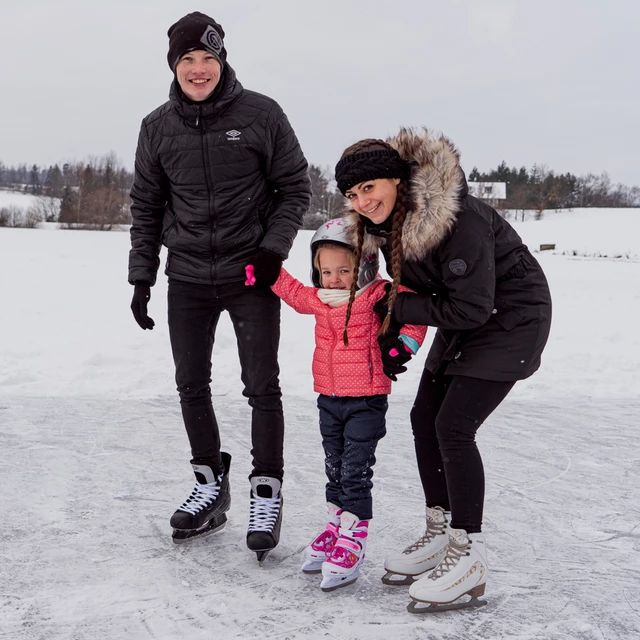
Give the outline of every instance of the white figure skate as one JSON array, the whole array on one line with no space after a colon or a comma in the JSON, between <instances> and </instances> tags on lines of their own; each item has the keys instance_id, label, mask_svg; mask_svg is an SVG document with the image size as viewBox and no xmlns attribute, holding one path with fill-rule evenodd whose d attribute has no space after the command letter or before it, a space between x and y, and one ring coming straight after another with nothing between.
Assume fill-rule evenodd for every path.
<instances>
[{"instance_id":1,"label":"white figure skate","mask_svg":"<svg viewBox=\"0 0 640 640\"><path fill-rule=\"evenodd\" d=\"M477 599L484 594L488 571L485 539L482 533L467 534L463 529L450 529L448 546L445 557L438 567L428 575L421 578L410 587L409 594L413 601L406 607L410 613L425 613L482 606L487 604L485 600ZM458 598L469 594L470 599L458 602ZM429 606L419 606L425 604Z\"/></svg>"},{"instance_id":2,"label":"white figure skate","mask_svg":"<svg viewBox=\"0 0 640 640\"><path fill-rule=\"evenodd\" d=\"M386 558L384 567L387 573L382 577L382 582L387 585L398 586L412 584L425 573L434 569L444 558L448 544L448 522L450 518L450 512L445 512L440 506L426 509L426 529L424 535L414 543L406 548L403 552L394 554Z\"/></svg>"}]
</instances>

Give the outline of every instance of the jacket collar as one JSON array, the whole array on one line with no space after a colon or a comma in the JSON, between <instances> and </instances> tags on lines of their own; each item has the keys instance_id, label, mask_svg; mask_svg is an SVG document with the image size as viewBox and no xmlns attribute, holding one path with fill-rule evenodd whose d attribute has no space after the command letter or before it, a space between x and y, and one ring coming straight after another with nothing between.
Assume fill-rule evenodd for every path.
<instances>
[{"instance_id":1,"label":"jacket collar","mask_svg":"<svg viewBox=\"0 0 640 640\"><path fill-rule=\"evenodd\" d=\"M219 83L210 97L201 102L194 102L187 98L180 88L178 81L174 78L170 88L170 100L180 115L190 123L196 123L199 118L206 120L217 117L233 102L239 97L243 90L241 83L237 80L235 71L226 63Z\"/></svg>"},{"instance_id":2,"label":"jacket collar","mask_svg":"<svg viewBox=\"0 0 640 640\"><path fill-rule=\"evenodd\" d=\"M402 128L398 135L387 140L411 166L410 190L413 207L408 213L403 226L402 235L403 254L405 259L419 261L425 258L427 254L441 243L455 225L460 204L460 198L465 196L468 192L465 176L460 166L458 152L452 142L444 136L432 136L427 129L419 130ZM374 252L385 243L385 234L373 235L366 229L363 252ZM355 240L355 225L358 220L358 214L347 204L346 216L349 228Z\"/></svg>"}]
</instances>

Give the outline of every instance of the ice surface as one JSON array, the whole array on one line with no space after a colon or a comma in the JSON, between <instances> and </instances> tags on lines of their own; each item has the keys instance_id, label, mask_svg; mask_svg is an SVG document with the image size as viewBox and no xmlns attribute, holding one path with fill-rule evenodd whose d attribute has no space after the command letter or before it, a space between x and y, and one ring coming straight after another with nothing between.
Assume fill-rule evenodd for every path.
<instances>
[{"instance_id":1,"label":"ice surface","mask_svg":"<svg viewBox=\"0 0 640 640\"><path fill-rule=\"evenodd\" d=\"M400 549L423 533L423 511L408 417L428 343L395 385L388 416L388 436L380 443L374 481L374 512L366 561L356 584L326 595L319 590L320 577L300 573L304 547L324 526L323 460L310 370L314 321L283 307L281 362L286 424L284 510L281 543L260 569L245 545L249 487L249 410L242 395L235 341L229 320L222 319L214 352L214 399L225 449L233 455L231 474L232 505L226 529L211 537L180 546L172 544L169 517L191 490L192 473L176 395L166 322L166 279L161 275L149 306L157 328L143 333L129 311L131 288L126 282L128 234L0 228L0 488L3 527L0 545L0 638L22 639L324 639L357 640L481 638L630 640L640 635L640 427L640 336L640 261L561 256L562 249L582 247L589 252L618 250L640 255L640 212L631 210L547 215L542 221L515 224L532 249L540 242L558 242L557 252L537 255L548 275L554 299L554 326L541 371L517 387L478 433L487 475L485 523L491 570L483 609L424 616L407 614L408 587L385 587L381 582L386 551ZM309 232L300 232L287 265L294 275L307 282ZM563 240L580 237L580 245Z\"/></svg>"}]
</instances>

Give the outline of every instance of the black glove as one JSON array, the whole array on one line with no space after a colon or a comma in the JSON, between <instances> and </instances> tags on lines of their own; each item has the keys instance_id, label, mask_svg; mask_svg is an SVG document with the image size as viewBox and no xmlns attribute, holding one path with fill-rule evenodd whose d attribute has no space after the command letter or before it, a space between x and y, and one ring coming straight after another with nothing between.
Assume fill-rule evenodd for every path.
<instances>
[{"instance_id":1,"label":"black glove","mask_svg":"<svg viewBox=\"0 0 640 640\"><path fill-rule=\"evenodd\" d=\"M413 355L411 351L407 349L403 341L399 338L398 333L387 333L377 339L380 347L384 374L393 381L397 381L397 375L404 372L408 369L404 364L408 362Z\"/></svg>"},{"instance_id":2,"label":"black glove","mask_svg":"<svg viewBox=\"0 0 640 640\"><path fill-rule=\"evenodd\" d=\"M279 276L283 261L280 256L270 251L261 249L256 252L249 260L248 264L253 265L254 269L253 273L256 280L255 285L259 287L267 288L271 286L275 283Z\"/></svg>"},{"instance_id":3,"label":"black glove","mask_svg":"<svg viewBox=\"0 0 640 640\"><path fill-rule=\"evenodd\" d=\"M136 282L134 286L134 293L131 305L132 312L136 321L143 330L152 330L155 324L152 318L147 315L147 305L150 298L150 285L146 282Z\"/></svg>"}]
</instances>

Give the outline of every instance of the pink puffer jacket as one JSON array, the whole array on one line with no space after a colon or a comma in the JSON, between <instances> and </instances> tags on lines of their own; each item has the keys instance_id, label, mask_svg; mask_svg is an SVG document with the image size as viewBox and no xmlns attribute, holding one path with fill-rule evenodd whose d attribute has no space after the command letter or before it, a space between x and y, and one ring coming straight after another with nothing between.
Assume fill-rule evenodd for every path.
<instances>
[{"instance_id":1,"label":"pink puffer jacket","mask_svg":"<svg viewBox=\"0 0 640 640\"><path fill-rule=\"evenodd\" d=\"M353 304L348 329L349 346L344 346L343 331L346 315L347 304L334 308L319 300L317 287L305 286L282 268L279 278L271 288L278 296L299 313L315 315L315 348L312 368L315 391L322 394L340 396L365 396L391 393L391 382L383 372L377 333L381 323L372 306L385 294L384 285L386 281L382 279L375 281L356 298ZM401 332L422 344L427 330L427 326L405 325ZM400 290L411 291L402 286Z\"/></svg>"}]
</instances>

